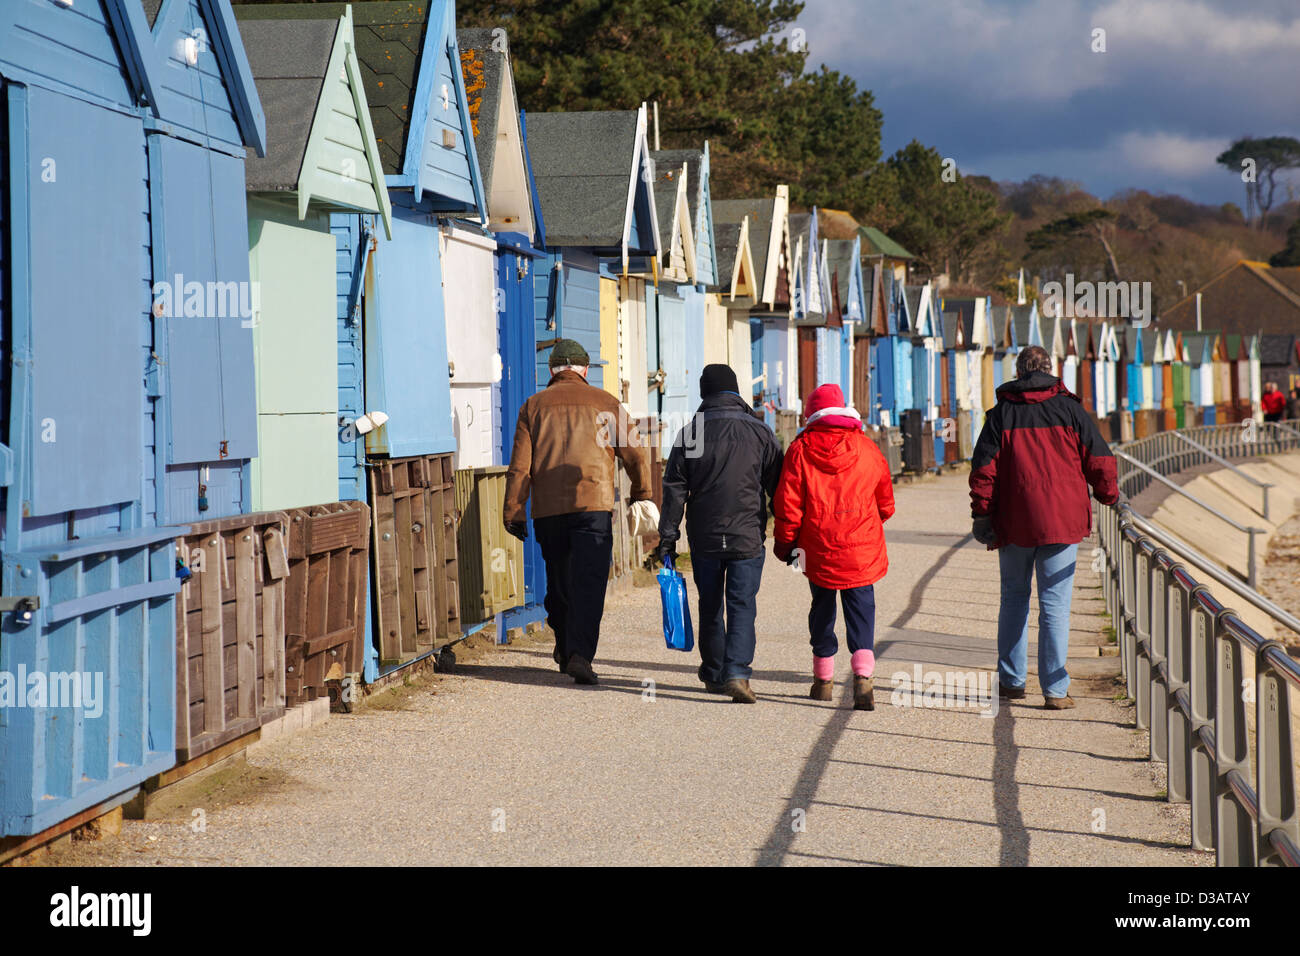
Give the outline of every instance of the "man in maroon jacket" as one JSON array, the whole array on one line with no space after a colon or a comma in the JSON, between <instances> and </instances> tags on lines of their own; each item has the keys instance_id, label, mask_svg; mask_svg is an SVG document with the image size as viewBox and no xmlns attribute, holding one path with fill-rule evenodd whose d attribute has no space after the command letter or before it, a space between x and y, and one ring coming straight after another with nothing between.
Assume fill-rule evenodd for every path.
<instances>
[{"instance_id":1,"label":"man in maroon jacket","mask_svg":"<svg viewBox=\"0 0 1300 956\"><path fill-rule=\"evenodd\" d=\"M997 388L998 403L988 414L972 458L970 485L974 538L999 552L1001 588L998 634L1000 695L1008 699L1024 699L1027 674L1028 618L1032 578L1037 574L1039 602L1039 677L1047 710L1073 708L1066 665L1071 599L1078 543L1091 533L1093 519L1088 487L1099 502L1109 505L1118 499L1115 460L1091 416L1051 372L1051 358L1044 349L1032 345L1019 352L1016 379Z\"/></svg>"}]
</instances>

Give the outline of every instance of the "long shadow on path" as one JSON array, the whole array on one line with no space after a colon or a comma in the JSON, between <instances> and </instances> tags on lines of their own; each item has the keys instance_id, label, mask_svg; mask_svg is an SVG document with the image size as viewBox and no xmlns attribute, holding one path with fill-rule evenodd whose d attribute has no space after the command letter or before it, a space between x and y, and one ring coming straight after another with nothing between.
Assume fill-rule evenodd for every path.
<instances>
[{"instance_id":1,"label":"long shadow on path","mask_svg":"<svg viewBox=\"0 0 1300 956\"><path fill-rule=\"evenodd\" d=\"M836 747L854 712L848 705L852 694L852 683L845 683L844 699L823 728L804 763L786 806L776 822L767 840L757 853L756 866L780 866L790 854L796 833L791 825L795 811L809 806L815 799L818 788ZM972 537L966 534L952 544L914 585L907 606L889 626L893 629L904 628L919 610L924 592L937 575ZM887 640L878 645L877 656L883 657L895 641Z\"/></svg>"}]
</instances>

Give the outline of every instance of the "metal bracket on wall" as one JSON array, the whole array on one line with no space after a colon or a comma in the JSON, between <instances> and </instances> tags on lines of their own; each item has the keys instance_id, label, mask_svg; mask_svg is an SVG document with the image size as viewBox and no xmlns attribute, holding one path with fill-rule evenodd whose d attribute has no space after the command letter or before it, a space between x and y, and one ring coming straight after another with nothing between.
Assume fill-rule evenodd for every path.
<instances>
[{"instance_id":1,"label":"metal bracket on wall","mask_svg":"<svg viewBox=\"0 0 1300 956\"><path fill-rule=\"evenodd\" d=\"M35 610L40 608L40 597L34 596L0 596L0 613L15 612L15 623L21 626L26 626L32 622Z\"/></svg>"}]
</instances>

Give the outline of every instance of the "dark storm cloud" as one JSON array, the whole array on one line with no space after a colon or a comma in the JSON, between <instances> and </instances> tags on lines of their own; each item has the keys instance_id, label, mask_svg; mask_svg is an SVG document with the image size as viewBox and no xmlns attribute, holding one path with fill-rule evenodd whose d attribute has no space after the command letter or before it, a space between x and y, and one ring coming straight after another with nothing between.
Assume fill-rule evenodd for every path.
<instances>
[{"instance_id":1,"label":"dark storm cloud","mask_svg":"<svg viewBox=\"0 0 1300 956\"><path fill-rule=\"evenodd\" d=\"M798 25L805 30L812 66L824 62L874 91L885 118L884 147L887 154L915 138L956 159L962 170L1008 180L1039 173L1075 179L1103 197L1128 187L1181 193L1204 202L1241 201L1241 183L1212 160L1232 140L1243 135L1300 135L1300 9L1294 0L916 0L809 0ZM1095 28L1105 29L1106 53L1091 50Z\"/></svg>"}]
</instances>

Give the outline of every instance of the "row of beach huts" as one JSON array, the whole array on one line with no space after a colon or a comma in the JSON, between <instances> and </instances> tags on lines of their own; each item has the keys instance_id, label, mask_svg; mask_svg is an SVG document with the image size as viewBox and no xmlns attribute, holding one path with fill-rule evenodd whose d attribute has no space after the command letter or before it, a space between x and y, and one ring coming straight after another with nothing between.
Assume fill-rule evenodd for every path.
<instances>
[{"instance_id":1,"label":"row of beach huts","mask_svg":"<svg viewBox=\"0 0 1300 956\"><path fill-rule=\"evenodd\" d=\"M711 197L709 148L658 150L656 109L530 115L519 109L505 29L458 30L452 1L237 5L224 0L15 0L0 11L0 288L3 569L0 638L0 837L14 841L72 826L125 801L161 774L228 752L294 707L326 698L343 710L363 688L489 624L500 636L543 619L544 568L533 537L520 544L500 526L504 473L519 405L546 382L550 345L576 338L596 360L589 380L620 398L660 458L698 402L698 374L708 362L729 362L783 442L796 432L802 397L823 382L838 382L897 471L927 471L967 459L997 385L1013 375L1017 350L1040 343L1110 436L1258 415L1258 343L1243 337L1136 330L1125 322L1041 317L1037 304L1006 305L909 280L909 253L841 213L792 209L787 186L748 200ZM626 580L653 547L618 523L613 576Z\"/></svg>"}]
</instances>

